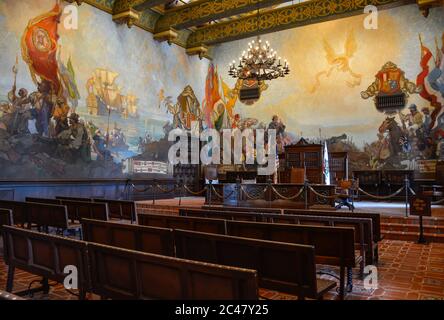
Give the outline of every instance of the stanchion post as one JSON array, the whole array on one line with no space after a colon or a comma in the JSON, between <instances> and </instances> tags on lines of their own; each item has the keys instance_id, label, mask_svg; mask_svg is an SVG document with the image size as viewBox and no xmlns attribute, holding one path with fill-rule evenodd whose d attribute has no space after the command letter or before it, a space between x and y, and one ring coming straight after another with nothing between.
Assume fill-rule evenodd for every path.
<instances>
[{"instance_id":1,"label":"stanchion post","mask_svg":"<svg viewBox=\"0 0 444 320\"><path fill-rule=\"evenodd\" d=\"M239 206L239 202L241 201L241 181L239 177L237 177L236 182L235 193L236 191L236 206ZM224 202L224 199L223 200Z\"/></svg>"},{"instance_id":2,"label":"stanchion post","mask_svg":"<svg viewBox=\"0 0 444 320\"><path fill-rule=\"evenodd\" d=\"M182 202L183 186L183 181L182 179L180 183L182 183L178 185L179 191L179 207L180 207Z\"/></svg>"},{"instance_id":3,"label":"stanchion post","mask_svg":"<svg viewBox=\"0 0 444 320\"><path fill-rule=\"evenodd\" d=\"M408 175L405 175L405 216L408 217L409 215L408 211L409 199L409 182Z\"/></svg>"},{"instance_id":4,"label":"stanchion post","mask_svg":"<svg viewBox=\"0 0 444 320\"><path fill-rule=\"evenodd\" d=\"M305 208L307 211L308 207L308 182L305 178L304 183L304 192L305 196L304 194L305 202Z\"/></svg>"},{"instance_id":5,"label":"stanchion post","mask_svg":"<svg viewBox=\"0 0 444 320\"><path fill-rule=\"evenodd\" d=\"M272 181L271 177L269 177L267 183L268 181L268 195L267 195L269 199L269 208L273 207L272 206L272 198L273 194L272 189Z\"/></svg>"},{"instance_id":6,"label":"stanchion post","mask_svg":"<svg viewBox=\"0 0 444 320\"><path fill-rule=\"evenodd\" d=\"M209 188L208 192L209 191L208 195L209 205L211 208L212 200L212 181L210 178L209 183Z\"/></svg>"},{"instance_id":7,"label":"stanchion post","mask_svg":"<svg viewBox=\"0 0 444 320\"><path fill-rule=\"evenodd\" d=\"M155 185L153 184L151 185L151 189L152 193L151 191L152 197L153 205L155 205Z\"/></svg>"}]
</instances>

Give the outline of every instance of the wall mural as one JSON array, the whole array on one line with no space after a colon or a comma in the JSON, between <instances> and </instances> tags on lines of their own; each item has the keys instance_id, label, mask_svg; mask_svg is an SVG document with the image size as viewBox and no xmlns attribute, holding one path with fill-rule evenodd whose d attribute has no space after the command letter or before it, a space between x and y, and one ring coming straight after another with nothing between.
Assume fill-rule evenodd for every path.
<instances>
[{"instance_id":1,"label":"wall mural","mask_svg":"<svg viewBox=\"0 0 444 320\"><path fill-rule=\"evenodd\" d=\"M0 3L0 68L2 76L0 82L0 179L120 178L135 173L149 173L172 174L167 159L169 145L167 138L168 132L179 123L186 125L194 119L188 116L199 112L208 61L187 56L183 49L154 41L151 35L137 28L129 29L125 26L119 26L112 22L108 15L88 5L79 6L79 25L77 30L65 29L63 5L54 0L33 0L23 1L5 0Z\"/></svg>"},{"instance_id":2,"label":"wall mural","mask_svg":"<svg viewBox=\"0 0 444 320\"><path fill-rule=\"evenodd\" d=\"M422 16L414 4L379 12L378 30L366 30L363 26L364 15L303 27L264 36L280 54L288 59L292 66L292 72L290 76L267 83L268 87L257 102L249 106L237 102L227 110L229 120L227 126L245 123L254 127L273 126L280 122L270 122L275 114L286 127L282 144L294 143L303 137L311 142L328 141L329 151L348 151L351 160L350 169L414 169L420 159L444 159L444 8L435 8L427 19ZM214 63L219 67L220 80L225 86L237 86L228 76L228 64L242 51L249 40L245 39L216 47ZM377 108L375 103L379 94L397 93L405 94L405 105L395 110ZM214 72L210 67L208 78ZM211 95L219 98L218 93Z\"/></svg>"},{"instance_id":3,"label":"wall mural","mask_svg":"<svg viewBox=\"0 0 444 320\"><path fill-rule=\"evenodd\" d=\"M348 151L351 159L350 169L414 168L416 160L444 158L444 8L433 9L427 19L422 16L414 4L380 12L378 30L363 29L363 15L307 26L264 36L292 65L291 76L269 82L239 81L228 78L228 65L244 48L248 39L217 46L213 63L186 55L183 48L156 42L144 31L116 25L106 14L86 4L79 7L79 29L71 30L64 29L62 8L54 0L4 1L0 2L0 72L0 179L118 178L137 173L172 173L166 161L169 147L167 136L170 130L177 127L190 129L193 121L200 121L203 128L278 128L280 150L303 137L311 142L328 141L330 151ZM379 94L393 91L406 93L405 107L393 110L378 110L377 104ZM239 90L256 86L261 89L260 100L239 101Z\"/></svg>"}]
</instances>

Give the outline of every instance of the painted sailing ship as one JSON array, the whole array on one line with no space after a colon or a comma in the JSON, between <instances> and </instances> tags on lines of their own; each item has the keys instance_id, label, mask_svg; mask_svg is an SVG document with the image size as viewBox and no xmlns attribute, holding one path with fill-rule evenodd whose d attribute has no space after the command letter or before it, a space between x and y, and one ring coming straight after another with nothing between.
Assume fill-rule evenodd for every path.
<instances>
[{"instance_id":1,"label":"painted sailing ship","mask_svg":"<svg viewBox=\"0 0 444 320\"><path fill-rule=\"evenodd\" d=\"M137 103L138 101L137 97L131 94L127 95L122 94L122 88L117 83L118 73L105 69L96 69L91 78L87 81L86 88L88 94L87 99L87 103L88 113L91 115L106 116L115 114L125 119L130 118L139 118Z\"/></svg>"}]
</instances>

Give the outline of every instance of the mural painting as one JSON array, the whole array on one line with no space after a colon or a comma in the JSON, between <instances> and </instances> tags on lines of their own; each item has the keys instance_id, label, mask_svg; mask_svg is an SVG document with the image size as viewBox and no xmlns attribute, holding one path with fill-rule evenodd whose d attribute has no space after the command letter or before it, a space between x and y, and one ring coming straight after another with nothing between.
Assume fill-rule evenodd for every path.
<instances>
[{"instance_id":1,"label":"mural painting","mask_svg":"<svg viewBox=\"0 0 444 320\"><path fill-rule=\"evenodd\" d=\"M63 4L53 0L32 1L3 1L0 5L0 17L2 44L0 108L0 179L14 179L121 178L138 172L130 172L135 160L150 161L153 168L142 168L140 172L172 175L172 168L168 166L168 151L170 144L167 139L169 131L179 123L185 126L195 119L189 116L200 112L200 102L188 81L188 75L193 67L207 69L207 62L187 57L183 50L155 42L143 30L129 30L110 21L108 15L88 5L79 7L79 30L66 30L63 23ZM181 92L176 103L164 98L158 103L155 92L165 91ZM23 18L17 19L17 12L26 12ZM202 83L194 74L194 85ZM136 53L144 56L124 58ZM112 28L115 35L109 35L108 29Z\"/></svg>"},{"instance_id":2,"label":"mural painting","mask_svg":"<svg viewBox=\"0 0 444 320\"><path fill-rule=\"evenodd\" d=\"M378 30L364 30L361 15L265 35L293 67L289 77L268 82L244 81L229 78L227 66L249 40L241 40L215 46L213 62L187 56L183 48L156 42L143 30L115 25L107 14L88 5L79 6L79 30L66 30L63 26L63 5L53 0L19 1L6 0L0 3L1 70L0 87L0 179L19 179L119 178L134 174L134 161L161 163L161 170L146 168L139 172L171 173L167 157L169 148L168 133L175 128L192 129L192 123L198 121L200 128L231 129L277 129L279 152L302 137L311 142L327 142L330 151L349 151L351 169L413 169L418 159L444 159L444 9L433 9L425 19L413 4L380 12ZM402 106L391 110L378 108L377 102L380 94L405 94ZM241 88L260 87L260 100L240 101L239 94Z\"/></svg>"},{"instance_id":3,"label":"mural painting","mask_svg":"<svg viewBox=\"0 0 444 320\"><path fill-rule=\"evenodd\" d=\"M377 30L364 30L361 16L285 31L271 35L265 35L281 55L286 57L294 68L292 74L288 77L267 83L268 88L259 101L250 106L235 103L233 114L238 114L238 124L245 120L256 128L273 127L273 118L286 125L280 150L286 145L296 143L302 137L312 143L327 142L329 151L335 152L348 151L350 159L350 170L387 169L415 169L416 160L444 159L443 114L444 92L444 8L437 8L428 19L423 18L415 6L411 5L395 9L379 12L379 26ZM241 52L248 39L222 45L216 52L215 63L219 66L226 66L235 52ZM375 104L377 94L391 95L400 92L404 97L402 108L380 110ZM227 68L221 68L224 75Z\"/></svg>"}]
</instances>

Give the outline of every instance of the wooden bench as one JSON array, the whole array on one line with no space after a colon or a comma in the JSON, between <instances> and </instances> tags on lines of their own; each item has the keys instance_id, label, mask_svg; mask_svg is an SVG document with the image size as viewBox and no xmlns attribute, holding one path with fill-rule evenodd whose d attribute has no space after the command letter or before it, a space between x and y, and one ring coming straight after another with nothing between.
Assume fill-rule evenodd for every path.
<instances>
[{"instance_id":1,"label":"wooden bench","mask_svg":"<svg viewBox=\"0 0 444 320\"><path fill-rule=\"evenodd\" d=\"M383 238L381 232L381 219L380 214L376 213L348 212L321 210L286 209L288 210L283 210L283 214L300 215L305 215L328 216L348 217L359 218L368 218L372 219L373 235L374 260L377 262L379 261L379 253L378 244Z\"/></svg>"},{"instance_id":2,"label":"wooden bench","mask_svg":"<svg viewBox=\"0 0 444 320\"><path fill-rule=\"evenodd\" d=\"M61 201L57 199L41 198L30 197L26 197L25 200L27 202L39 203L46 204L60 205L61 203Z\"/></svg>"},{"instance_id":3,"label":"wooden bench","mask_svg":"<svg viewBox=\"0 0 444 320\"><path fill-rule=\"evenodd\" d=\"M0 232L3 225L7 225L10 226L14 224L12 210L8 209L0 209Z\"/></svg>"},{"instance_id":4,"label":"wooden bench","mask_svg":"<svg viewBox=\"0 0 444 320\"><path fill-rule=\"evenodd\" d=\"M339 290L340 298L343 299L345 294L345 270L348 269L348 279L347 283L351 291L352 283L352 268L356 266L356 263L360 263L360 259L355 256L354 239L354 228L349 228L310 226L248 222L227 221L227 235L248 238L298 244L312 245L315 247L316 263L335 266L339 266L340 270L339 280L340 282Z\"/></svg>"},{"instance_id":5,"label":"wooden bench","mask_svg":"<svg viewBox=\"0 0 444 320\"><path fill-rule=\"evenodd\" d=\"M260 213L247 212L229 211L208 210L204 209L195 209L179 208L179 215L182 216L192 217L209 218L228 220L242 221L259 222L266 222L266 218L264 218L264 214Z\"/></svg>"},{"instance_id":6,"label":"wooden bench","mask_svg":"<svg viewBox=\"0 0 444 320\"><path fill-rule=\"evenodd\" d=\"M300 245L242 238L204 233L176 230L174 232L177 257L193 260L258 270L259 287L296 295L300 299L309 298L322 299L323 295L336 286L335 282L316 278L315 251L313 246Z\"/></svg>"},{"instance_id":7,"label":"wooden bench","mask_svg":"<svg viewBox=\"0 0 444 320\"><path fill-rule=\"evenodd\" d=\"M89 244L88 248L91 271L91 276L92 291L104 298L116 299L151 299L174 300L258 300L258 294L257 271L251 270L236 268L145 253L96 244Z\"/></svg>"},{"instance_id":8,"label":"wooden bench","mask_svg":"<svg viewBox=\"0 0 444 320\"><path fill-rule=\"evenodd\" d=\"M136 205L134 201L118 200L102 199L98 199L96 198L92 200L97 203L107 203L108 205L110 218L120 219L121 220L130 220L132 223L136 223L137 217Z\"/></svg>"},{"instance_id":9,"label":"wooden bench","mask_svg":"<svg viewBox=\"0 0 444 320\"><path fill-rule=\"evenodd\" d=\"M68 210L68 216L72 223L76 222L77 220L79 223L82 218L109 221L108 206L106 203L102 203L86 202L66 200L60 200L62 204L66 206Z\"/></svg>"},{"instance_id":10,"label":"wooden bench","mask_svg":"<svg viewBox=\"0 0 444 320\"><path fill-rule=\"evenodd\" d=\"M26 202L27 214L27 223L29 229L34 225L48 233L50 227L58 229L62 232L68 229L68 215L67 208L63 205L55 205L38 203Z\"/></svg>"},{"instance_id":11,"label":"wooden bench","mask_svg":"<svg viewBox=\"0 0 444 320\"><path fill-rule=\"evenodd\" d=\"M168 229L133 225L129 225L117 223L86 219L81 219L84 241L97 243L132 250L175 257L174 240L172 229Z\"/></svg>"},{"instance_id":12,"label":"wooden bench","mask_svg":"<svg viewBox=\"0 0 444 320\"><path fill-rule=\"evenodd\" d=\"M0 209L0 236L1 234L2 228L5 224L7 226L11 226L14 224L13 219L12 210L6 209ZM2 239L0 239L0 253L3 257L4 255L4 245Z\"/></svg>"},{"instance_id":13,"label":"wooden bench","mask_svg":"<svg viewBox=\"0 0 444 320\"><path fill-rule=\"evenodd\" d=\"M8 209L12 210L13 214L14 223L18 225L24 226L27 222L27 207L26 202L13 201L5 200L0 200L0 208Z\"/></svg>"},{"instance_id":14,"label":"wooden bench","mask_svg":"<svg viewBox=\"0 0 444 320\"><path fill-rule=\"evenodd\" d=\"M282 213L282 209L278 208L266 208L246 207L238 207L232 206L234 207L228 206L210 206L206 205L201 207L204 210L226 211L233 211L240 212L255 213L259 212L268 213L280 214Z\"/></svg>"},{"instance_id":15,"label":"wooden bench","mask_svg":"<svg viewBox=\"0 0 444 320\"><path fill-rule=\"evenodd\" d=\"M62 200L74 201L85 202L92 202L92 200L91 198L77 197L70 197L60 196L56 196L55 199Z\"/></svg>"},{"instance_id":16,"label":"wooden bench","mask_svg":"<svg viewBox=\"0 0 444 320\"><path fill-rule=\"evenodd\" d=\"M8 292L0 290L0 301L19 301L28 300L21 297Z\"/></svg>"},{"instance_id":17,"label":"wooden bench","mask_svg":"<svg viewBox=\"0 0 444 320\"><path fill-rule=\"evenodd\" d=\"M138 214L138 221L139 225L174 229L178 229L202 232L211 233L222 234L222 235L226 234L225 220L199 218L185 217L171 216L152 214Z\"/></svg>"},{"instance_id":18,"label":"wooden bench","mask_svg":"<svg viewBox=\"0 0 444 320\"><path fill-rule=\"evenodd\" d=\"M42 283L42 287L18 293L16 295L21 295L33 292L42 291L45 293L49 293L49 287L48 280L52 280L62 284L66 276L63 269L67 266L74 266L77 268L78 276L79 299L85 299L86 293L89 286L89 276L87 258L87 246L86 242L41 233L29 230L8 226L4 226L2 231L5 248L5 260L8 266L8 274L6 292L12 292L13 288L15 269L17 268L35 275L43 277Z\"/></svg>"}]
</instances>

